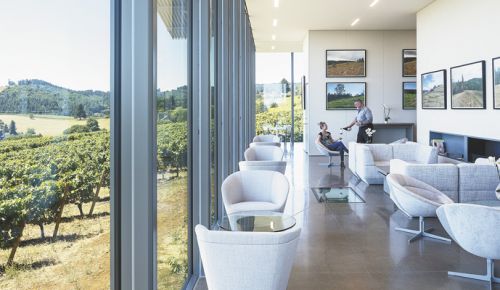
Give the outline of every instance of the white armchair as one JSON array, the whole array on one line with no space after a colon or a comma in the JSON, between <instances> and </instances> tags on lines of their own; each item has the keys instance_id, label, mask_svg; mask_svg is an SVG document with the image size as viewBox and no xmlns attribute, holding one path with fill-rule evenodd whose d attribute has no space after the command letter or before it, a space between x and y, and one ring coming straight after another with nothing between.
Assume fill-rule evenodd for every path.
<instances>
[{"instance_id":1,"label":"white armchair","mask_svg":"<svg viewBox=\"0 0 500 290\"><path fill-rule=\"evenodd\" d=\"M287 178L282 174L278 172L265 170L252 170L248 171L242 171L236 172L227 177L224 181L221 188L223 201L227 214L231 214L236 212L262 210L283 212L289 191L289 183Z\"/></svg>"},{"instance_id":2,"label":"white armchair","mask_svg":"<svg viewBox=\"0 0 500 290\"><path fill-rule=\"evenodd\" d=\"M252 147L247 149L244 153L245 159L247 161L282 161L283 157L283 151L281 148L273 146L255 146L257 147Z\"/></svg>"},{"instance_id":3,"label":"white armchair","mask_svg":"<svg viewBox=\"0 0 500 290\"><path fill-rule=\"evenodd\" d=\"M262 170L275 171L281 173L281 174L285 174L286 170L286 161L240 161L239 163L239 167L240 171L255 170Z\"/></svg>"},{"instance_id":4,"label":"white armchair","mask_svg":"<svg viewBox=\"0 0 500 290\"><path fill-rule=\"evenodd\" d=\"M289 230L277 233L257 232L239 232L211 231L198 224L195 229L207 283L208 289L213 290L252 290L256 289L263 290L286 290L296 252L301 229L297 225Z\"/></svg>"},{"instance_id":5,"label":"white armchair","mask_svg":"<svg viewBox=\"0 0 500 290\"><path fill-rule=\"evenodd\" d=\"M437 216L450 236L465 250L479 257L486 258L487 266L487 271L486 275L481 275L453 272L448 272L448 275L474 279L479 280L500 283L500 278L494 276L494 260L500 259L500 208L469 204L447 204L437 208Z\"/></svg>"},{"instance_id":6,"label":"white armchair","mask_svg":"<svg viewBox=\"0 0 500 290\"><path fill-rule=\"evenodd\" d=\"M253 138L253 142L251 144L250 142L250 147L259 146L272 146L281 147L281 141L279 137L280 136L272 135L258 135Z\"/></svg>"},{"instance_id":7,"label":"white armchair","mask_svg":"<svg viewBox=\"0 0 500 290\"><path fill-rule=\"evenodd\" d=\"M390 161L390 172L412 177L427 184L444 193L455 202L459 202L459 191L458 187L459 173L457 166L453 164L439 163L441 164L419 164L411 163L398 159L394 159Z\"/></svg>"},{"instance_id":8,"label":"white armchair","mask_svg":"<svg viewBox=\"0 0 500 290\"><path fill-rule=\"evenodd\" d=\"M387 177L387 182L390 189L390 197L401 211L411 218L415 217L419 217L419 231L402 228L397 228L394 230L410 233L415 235L408 241L410 243L420 238L425 237L437 239L443 241L450 242L452 240L428 233L430 229L425 229L424 217L436 217L436 209L443 204L454 203L448 196L429 185L414 178L398 174L390 173Z\"/></svg>"},{"instance_id":9,"label":"white armchair","mask_svg":"<svg viewBox=\"0 0 500 290\"><path fill-rule=\"evenodd\" d=\"M342 167L344 167L344 163L343 156L339 154L341 153L338 151L334 151L330 150L321 144L320 143L316 143L316 146L319 152L324 155L329 157L329 162L325 164L326 163L322 163L318 165L323 165L329 167L333 167L334 165L332 158L332 157L337 156L341 156L341 160L340 165Z\"/></svg>"}]
</instances>

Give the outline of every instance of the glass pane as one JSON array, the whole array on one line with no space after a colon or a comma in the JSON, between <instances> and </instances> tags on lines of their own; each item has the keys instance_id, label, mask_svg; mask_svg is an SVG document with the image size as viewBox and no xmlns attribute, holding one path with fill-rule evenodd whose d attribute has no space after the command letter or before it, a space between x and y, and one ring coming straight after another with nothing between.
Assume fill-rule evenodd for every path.
<instances>
[{"instance_id":1,"label":"glass pane","mask_svg":"<svg viewBox=\"0 0 500 290\"><path fill-rule=\"evenodd\" d=\"M188 112L188 63L189 9L188 0L157 0L157 38L157 145L158 149L157 156L158 173L157 178L157 249L158 289L181 289L188 275L189 268L188 257L188 136L189 129Z\"/></svg>"},{"instance_id":2,"label":"glass pane","mask_svg":"<svg viewBox=\"0 0 500 290\"><path fill-rule=\"evenodd\" d=\"M110 289L110 136L109 132L110 120L110 2L105 0L72 0L70 6L55 0L2 0L0 4L0 34L2 38L0 61L0 289Z\"/></svg>"},{"instance_id":3,"label":"glass pane","mask_svg":"<svg viewBox=\"0 0 500 290\"><path fill-rule=\"evenodd\" d=\"M211 21L210 30L210 107L210 179L211 183L210 190L210 224L214 224L217 219L217 197L218 193L217 176L217 108L217 104L216 75L216 59L217 53L216 54L217 17L217 0L210 0L211 7L210 12L211 12L210 23Z\"/></svg>"},{"instance_id":4,"label":"glass pane","mask_svg":"<svg viewBox=\"0 0 500 290\"><path fill-rule=\"evenodd\" d=\"M277 134L282 136L282 140L290 141L291 131L291 81L291 57L290 53L256 53L256 134ZM301 77L304 73L303 64L303 54L295 54L294 73L294 124L295 128L294 137L294 142L302 142L303 138L303 111L302 98Z\"/></svg>"}]
</instances>

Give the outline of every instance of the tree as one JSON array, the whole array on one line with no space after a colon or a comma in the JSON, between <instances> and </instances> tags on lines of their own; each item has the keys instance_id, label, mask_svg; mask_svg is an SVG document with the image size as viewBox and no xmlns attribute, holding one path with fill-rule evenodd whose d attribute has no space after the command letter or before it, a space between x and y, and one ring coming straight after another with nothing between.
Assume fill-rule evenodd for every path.
<instances>
[{"instance_id":1,"label":"tree","mask_svg":"<svg viewBox=\"0 0 500 290\"><path fill-rule=\"evenodd\" d=\"M282 88L284 85L285 89L285 92L288 93L290 92L290 83L284 78L283 78L280 83L282 84Z\"/></svg>"},{"instance_id":2,"label":"tree","mask_svg":"<svg viewBox=\"0 0 500 290\"><path fill-rule=\"evenodd\" d=\"M25 134L31 136L36 135L36 132L34 128L29 128L27 129Z\"/></svg>"},{"instance_id":3,"label":"tree","mask_svg":"<svg viewBox=\"0 0 500 290\"><path fill-rule=\"evenodd\" d=\"M338 84L336 88L335 89L335 95L344 95L345 93L345 86L342 84Z\"/></svg>"},{"instance_id":4,"label":"tree","mask_svg":"<svg viewBox=\"0 0 500 290\"><path fill-rule=\"evenodd\" d=\"M87 117L83 104L79 104L77 107L77 108L75 112L75 118L77 118L81 120L81 119L85 119Z\"/></svg>"},{"instance_id":5,"label":"tree","mask_svg":"<svg viewBox=\"0 0 500 290\"><path fill-rule=\"evenodd\" d=\"M270 105L270 108L277 108L278 106L278 104L274 102Z\"/></svg>"},{"instance_id":6,"label":"tree","mask_svg":"<svg viewBox=\"0 0 500 290\"><path fill-rule=\"evenodd\" d=\"M97 120L93 118L88 118L86 126L88 127L89 131L93 132L98 131L100 130L98 121Z\"/></svg>"},{"instance_id":7,"label":"tree","mask_svg":"<svg viewBox=\"0 0 500 290\"><path fill-rule=\"evenodd\" d=\"M4 124L3 129L4 134L5 133L9 133L9 126L6 124Z\"/></svg>"},{"instance_id":8,"label":"tree","mask_svg":"<svg viewBox=\"0 0 500 290\"><path fill-rule=\"evenodd\" d=\"M63 134L67 135L69 134L78 133L82 133L89 132L89 128L87 126L83 125L74 125L69 128L63 131Z\"/></svg>"},{"instance_id":9,"label":"tree","mask_svg":"<svg viewBox=\"0 0 500 290\"><path fill-rule=\"evenodd\" d=\"M15 135L19 134L17 132L16 124L15 121L11 120L9 128L9 134L11 135Z\"/></svg>"},{"instance_id":10,"label":"tree","mask_svg":"<svg viewBox=\"0 0 500 290\"><path fill-rule=\"evenodd\" d=\"M31 113L29 114L29 118L33 120L34 119L34 115L35 114Z\"/></svg>"}]
</instances>

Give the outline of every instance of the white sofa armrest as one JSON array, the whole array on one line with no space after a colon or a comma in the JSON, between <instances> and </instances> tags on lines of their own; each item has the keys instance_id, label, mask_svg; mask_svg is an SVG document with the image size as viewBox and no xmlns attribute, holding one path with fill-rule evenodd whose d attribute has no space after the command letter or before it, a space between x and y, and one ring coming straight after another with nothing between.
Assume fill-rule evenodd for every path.
<instances>
[{"instance_id":1,"label":"white sofa armrest","mask_svg":"<svg viewBox=\"0 0 500 290\"><path fill-rule=\"evenodd\" d=\"M438 163L438 157L437 150L435 147L419 144L417 147L416 157L416 161L423 164L433 164Z\"/></svg>"},{"instance_id":2,"label":"white sofa armrest","mask_svg":"<svg viewBox=\"0 0 500 290\"><path fill-rule=\"evenodd\" d=\"M374 166L375 162L372 154L370 148L365 145L358 145L354 147L356 147L356 167L365 166Z\"/></svg>"}]
</instances>

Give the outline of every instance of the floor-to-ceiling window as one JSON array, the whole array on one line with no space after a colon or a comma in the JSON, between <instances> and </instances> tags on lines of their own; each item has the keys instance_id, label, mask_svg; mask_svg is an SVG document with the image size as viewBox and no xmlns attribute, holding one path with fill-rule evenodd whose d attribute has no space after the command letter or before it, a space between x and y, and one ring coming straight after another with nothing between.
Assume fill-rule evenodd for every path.
<instances>
[{"instance_id":1,"label":"floor-to-ceiling window","mask_svg":"<svg viewBox=\"0 0 500 290\"><path fill-rule=\"evenodd\" d=\"M217 74L217 53L218 15L217 0L210 0L210 103L209 107L210 113L210 144L209 142L210 149L210 224L214 224L217 220L218 196L218 180L217 176L218 172L218 161L217 152L218 154L217 146L219 145L218 138L218 122L219 118L218 105L219 98L216 78Z\"/></svg>"},{"instance_id":2,"label":"floor-to-ceiling window","mask_svg":"<svg viewBox=\"0 0 500 290\"><path fill-rule=\"evenodd\" d=\"M68 5L66 1L4 0L0 2L0 277L0 289L109 289L110 285L110 59L110 2L106 0L74 0Z\"/></svg>"},{"instance_id":3,"label":"floor-to-ceiling window","mask_svg":"<svg viewBox=\"0 0 500 290\"><path fill-rule=\"evenodd\" d=\"M158 289L181 289L186 281L189 273L189 225L189 172L190 124L190 109L189 68L190 4L190 0L158 0L157 5L157 73L156 108L157 170L157 285Z\"/></svg>"}]
</instances>

